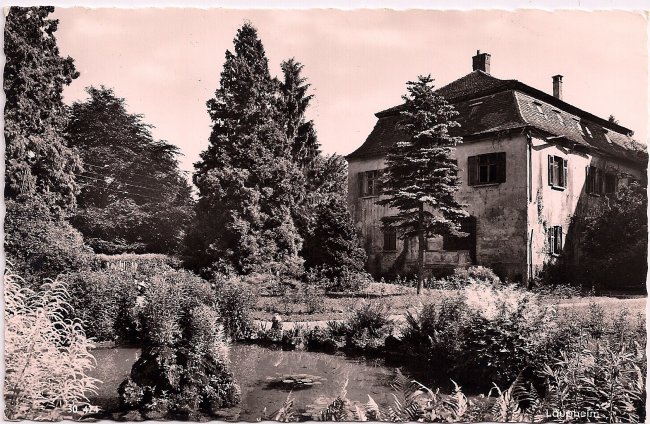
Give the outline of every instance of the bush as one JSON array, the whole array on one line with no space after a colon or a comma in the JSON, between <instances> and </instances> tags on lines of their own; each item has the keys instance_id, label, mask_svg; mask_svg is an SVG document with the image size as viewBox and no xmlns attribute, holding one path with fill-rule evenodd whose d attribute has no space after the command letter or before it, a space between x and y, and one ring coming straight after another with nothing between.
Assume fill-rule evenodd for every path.
<instances>
[{"instance_id":1,"label":"bush","mask_svg":"<svg viewBox=\"0 0 650 424\"><path fill-rule=\"evenodd\" d=\"M454 270L453 279L459 280L463 282L469 283L474 282L483 282L497 285L502 283L500 279L490 268L481 266L471 266L466 269L462 268L458 268Z\"/></svg>"},{"instance_id":2,"label":"bush","mask_svg":"<svg viewBox=\"0 0 650 424\"><path fill-rule=\"evenodd\" d=\"M209 284L193 274L183 271L170 271L153 278L146 288L144 302L141 314L143 347L141 356L133 366L129 378L122 383L119 389L121 403L124 408L140 410L147 418L195 418L197 412L214 413L216 409L235 404L239 399L239 389L235 382L229 367L226 344L218 322L219 317L215 310L216 299Z\"/></svg>"},{"instance_id":3,"label":"bush","mask_svg":"<svg viewBox=\"0 0 650 424\"><path fill-rule=\"evenodd\" d=\"M362 306L353 313L350 318L340 325L328 325L334 337L344 335L347 346L360 349L377 348L384 345L386 337L392 334L394 326L394 322L389 318L389 311L387 306L376 302L364 302Z\"/></svg>"},{"instance_id":4,"label":"bush","mask_svg":"<svg viewBox=\"0 0 650 424\"><path fill-rule=\"evenodd\" d=\"M139 326L137 312L137 306L138 288L137 281L131 273L112 271L79 271L62 275L61 279L68 283L74 315L83 322L88 336L98 341L110 341L135 342L139 336Z\"/></svg>"},{"instance_id":5,"label":"bush","mask_svg":"<svg viewBox=\"0 0 650 424\"><path fill-rule=\"evenodd\" d=\"M599 215L586 219L584 233L581 237L584 241L582 246L583 252L579 273L576 275L586 284L607 289L621 289L621 282L638 291L646 292L648 237L647 208L647 193L645 188L635 182L627 187L623 187L602 211Z\"/></svg>"},{"instance_id":6,"label":"bush","mask_svg":"<svg viewBox=\"0 0 650 424\"><path fill-rule=\"evenodd\" d=\"M364 271L359 271L348 268L339 268L335 269L327 267L309 269L305 274L304 279L306 283L310 285L324 288L326 292L350 292L355 293L361 290L373 281L372 277Z\"/></svg>"},{"instance_id":7,"label":"bush","mask_svg":"<svg viewBox=\"0 0 650 424\"><path fill-rule=\"evenodd\" d=\"M21 203L14 201L6 201L5 231L5 252L13 270L19 274L25 276L25 281L29 287L34 288L46 278L56 278L61 272L85 269L89 268L93 255L92 250L84 245L81 234L63 220L52 216L45 207L35 202L27 203Z\"/></svg>"},{"instance_id":8,"label":"bush","mask_svg":"<svg viewBox=\"0 0 650 424\"><path fill-rule=\"evenodd\" d=\"M90 406L85 394L96 388L97 380L88 376L87 372L94 367L94 359L89 350L94 346L86 337L80 322L62 318L70 313L69 298L65 284L59 281L46 281L37 293L21 286L23 282L20 277L5 274L5 364L6 368L4 392L6 405L5 416L12 420L26 419L33 420L58 420L72 417L71 409Z\"/></svg>"},{"instance_id":9,"label":"bush","mask_svg":"<svg viewBox=\"0 0 650 424\"><path fill-rule=\"evenodd\" d=\"M555 336L557 315L551 308L542 305L538 296L514 286L498 286L485 282L473 282L463 289L458 296L444 300L438 305L425 305L419 313L407 315L406 327L404 331L404 340L414 352L456 376L484 383L495 382L502 384L513 380L526 365L537 364L546 360L549 354L546 349Z\"/></svg>"},{"instance_id":10,"label":"bush","mask_svg":"<svg viewBox=\"0 0 650 424\"><path fill-rule=\"evenodd\" d=\"M461 323L467 319L468 310L462 297L454 297L444 298L437 304L432 303L424 304L417 313L407 312L405 316L406 324L403 329L402 340L409 345L413 352L423 357L430 362L438 364L451 364L457 352L461 350L462 332L463 327Z\"/></svg>"},{"instance_id":11,"label":"bush","mask_svg":"<svg viewBox=\"0 0 650 424\"><path fill-rule=\"evenodd\" d=\"M225 335L232 340L237 340L246 338L250 336L253 328L252 310L254 305L255 299L253 293L246 284L242 282L237 278L231 278L216 283L216 299Z\"/></svg>"}]
</instances>

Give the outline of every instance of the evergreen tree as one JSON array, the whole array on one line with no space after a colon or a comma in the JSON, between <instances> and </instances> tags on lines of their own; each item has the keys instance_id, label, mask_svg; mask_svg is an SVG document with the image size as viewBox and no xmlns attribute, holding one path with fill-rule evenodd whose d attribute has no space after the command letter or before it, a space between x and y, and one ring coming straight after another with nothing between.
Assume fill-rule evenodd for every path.
<instances>
[{"instance_id":1,"label":"evergreen tree","mask_svg":"<svg viewBox=\"0 0 650 424\"><path fill-rule=\"evenodd\" d=\"M331 277L345 270L355 272L362 272L365 261L365 252L360 246L356 229L347 210L347 164L340 155L322 156L313 121L307 120L305 114L313 97L308 91L310 86L302 75L303 65L292 58L281 64L284 79L280 84L280 107L285 123L286 132L291 148L292 159L302 170L305 176L304 195L292 211L296 225L304 243L301 253L307 268L327 268Z\"/></svg>"},{"instance_id":2,"label":"evergreen tree","mask_svg":"<svg viewBox=\"0 0 650 424\"><path fill-rule=\"evenodd\" d=\"M309 192L307 205L305 209L308 213L307 226L304 236L304 247L301 253L305 260L305 265L310 268L318 268L325 269L330 277L335 277L346 271L355 272L362 272L366 258L365 250L361 247L358 237L358 232L347 209L347 164L342 156L332 155L327 157L317 156L314 160L308 180Z\"/></svg>"},{"instance_id":3,"label":"evergreen tree","mask_svg":"<svg viewBox=\"0 0 650 424\"><path fill-rule=\"evenodd\" d=\"M188 240L195 267L219 271L256 272L298 272L302 261L298 255L303 241L295 228L291 212L303 194L304 175L292 159L290 145L278 103L278 82L270 77L265 51L254 27L249 22L239 29L234 40L234 53L227 51L219 88L215 91L215 97L206 103L214 125L207 149L195 165L194 182L200 192L197 210L198 223Z\"/></svg>"},{"instance_id":4,"label":"evergreen tree","mask_svg":"<svg viewBox=\"0 0 650 424\"><path fill-rule=\"evenodd\" d=\"M82 158L85 170L77 176L81 189L77 199L79 208L70 221L84 234L87 241L96 252L107 253L137 252L142 253L172 253L176 252L184 236L185 229L192 215L191 187L178 166L179 148L164 141L154 140L150 131L151 126L143 122L141 115L127 113L125 100L116 96L113 90L103 87L90 87L86 89L89 97L86 101L73 103L71 118L67 133L69 143L78 150Z\"/></svg>"},{"instance_id":5,"label":"evergreen tree","mask_svg":"<svg viewBox=\"0 0 650 424\"><path fill-rule=\"evenodd\" d=\"M453 157L455 145L463 140L459 137L454 137L449 134L449 129L460 125L453 119L459 114L445 99L434 91L433 80L430 76L419 76L417 82L407 82L407 95L403 96L404 104L401 112L402 118L398 126L405 135L405 140L396 143L388 153L382 179L384 198L377 203L397 209L397 214L387 216L383 220L384 227L395 228L401 238L418 237L418 283L417 292L420 293L424 277L424 252L426 248L426 238L435 235L465 235L459 231L459 220L467 215L462 206L454 197L459 185L458 168Z\"/></svg>"},{"instance_id":6,"label":"evergreen tree","mask_svg":"<svg viewBox=\"0 0 650 424\"><path fill-rule=\"evenodd\" d=\"M305 113L314 95L307 95L310 84L306 83L306 78L302 77L301 73L304 66L292 58L281 63L284 79L280 84L281 100L280 107L286 123L286 133L291 145L291 152L293 160L303 169L307 169L312 165L314 160L320 153L320 147L312 121L305 118Z\"/></svg>"},{"instance_id":7,"label":"evergreen tree","mask_svg":"<svg viewBox=\"0 0 650 424\"><path fill-rule=\"evenodd\" d=\"M60 56L55 37L58 20L48 19L48 15L54 11L54 7L11 7L6 19L5 32L5 48L6 62L4 72L4 88L6 96L5 113L5 198L10 199L43 201L54 211L61 211L74 206L77 189L74 176L80 168L80 160L74 150L68 147L62 135L67 121L66 108L62 101L62 90L79 75L71 58Z\"/></svg>"}]
</instances>

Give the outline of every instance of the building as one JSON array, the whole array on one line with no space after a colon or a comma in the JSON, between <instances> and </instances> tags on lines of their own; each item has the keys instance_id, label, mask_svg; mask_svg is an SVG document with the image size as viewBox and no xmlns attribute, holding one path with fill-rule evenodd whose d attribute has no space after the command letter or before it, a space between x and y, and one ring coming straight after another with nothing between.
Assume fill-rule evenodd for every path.
<instances>
[{"instance_id":1,"label":"building","mask_svg":"<svg viewBox=\"0 0 650 424\"><path fill-rule=\"evenodd\" d=\"M457 194L471 216L461 225L470 236L463 238L430 237L425 255L425 267L432 273L445 273L454 268L474 264L492 267L498 275L516 281L528 280L563 251L575 261L579 261L579 231L581 219L605 205L617 188L633 179L645 182L648 157L646 148L632 139L633 131L573 106L562 99L562 75L552 77L553 94L548 94L516 80L501 80L490 75L490 54L477 52L473 59L473 72L436 90L459 110L458 122L462 125L452 135L462 136L464 142L456 147L456 157L462 182ZM416 240L400 240L393 232L382 233L381 218L389 213L388 207L375 205L380 195L378 181L387 149L402 137L397 127L400 106L376 113L377 123L365 142L349 155L348 202L352 218L362 234L368 256L367 269L375 276L411 273L416 269L417 245Z\"/></svg>"}]
</instances>

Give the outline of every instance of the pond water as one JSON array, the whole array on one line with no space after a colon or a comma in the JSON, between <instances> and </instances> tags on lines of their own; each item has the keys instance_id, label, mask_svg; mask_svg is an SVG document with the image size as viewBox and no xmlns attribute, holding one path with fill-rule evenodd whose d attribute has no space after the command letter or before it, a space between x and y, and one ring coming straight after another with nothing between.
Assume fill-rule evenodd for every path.
<instances>
[{"instance_id":1,"label":"pond water","mask_svg":"<svg viewBox=\"0 0 650 424\"><path fill-rule=\"evenodd\" d=\"M230 351L231 366L236 380L241 388L241 402L234 408L224 411L224 419L256 421L265 415L269 416L280 408L290 392L294 400L295 410L299 413L316 413L324 408L345 389L349 399L366 404L369 395L379 403L389 401L390 385L396 368L384 365L382 360L371 360L314 352L277 350L251 345L233 345ZM98 387L98 395L90 399L96 404L109 411L117 406L117 387L128 375L139 354L139 349L131 348L96 349L93 353L97 361L97 367L91 375L103 381ZM425 383L429 383L412 373L405 371L406 375L410 375Z\"/></svg>"}]
</instances>

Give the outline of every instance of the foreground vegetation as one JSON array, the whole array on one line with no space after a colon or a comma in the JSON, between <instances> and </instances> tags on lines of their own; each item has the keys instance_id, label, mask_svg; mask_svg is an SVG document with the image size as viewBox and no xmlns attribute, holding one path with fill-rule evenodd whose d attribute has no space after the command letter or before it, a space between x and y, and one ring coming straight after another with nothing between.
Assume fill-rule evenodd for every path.
<instances>
[{"instance_id":1,"label":"foreground vegetation","mask_svg":"<svg viewBox=\"0 0 650 424\"><path fill-rule=\"evenodd\" d=\"M154 140L141 116L126 113L126 103L109 89L88 88L89 100L66 107L61 98L62 89L78 76L72 59L60 57L54 35L58 23L48 18L52 7L11 8L7 15L5 84L6 200L5 249L15 275L5 274L6 416L11 419L76 419L96 409L87 400L98 382L87 375L94 365L91 348L97 343L137 346L143 352L119 388L119 414L140 419L205 419L238 402L241 394L228 360L228 343L242 342L367 355L415 363L460 383L448 396L397 375L394 403L387 405L348 399L345 390L318 417L300 417L292 411L291 398L270 418L285 421L309 418L402 421L533 420L559 416L559 420L581 420L576 411L592 411L594 421L644 421L646 335L643 316L581 300L566 302L580 291L563 288L531 291L503 283L488 269L475 267L443 280L405 279L376 283L363 270L365 255L345 204L347 171L342 157L321 155L313 123L304 117L311 98L301 64L291 59L282 63L282 80L271 77L264 49L252 24L243 24L234 41L234 52L227 51L220 86L208 104L214 132L193 176L201 197L195 206L177 162L177 151L168 143ZM585 285L607 286L599 277L639 279L647 246L644 191L633 185L604 213L588 223L589 246L606 272L589 274ZM281 321L288 316L297 321L308 320L325 322L284 328ZM612 258L610 245L613 239L630 249ZM487 391L488 397L468 399L463 390L473 395ZM431 95L426 78L418 88ZM628 222L622 235L617 231L620 220ZM453 186L454 176L443 177ZM637 272L621 273L632 266Z\"/></svg>"}]
</instances>

